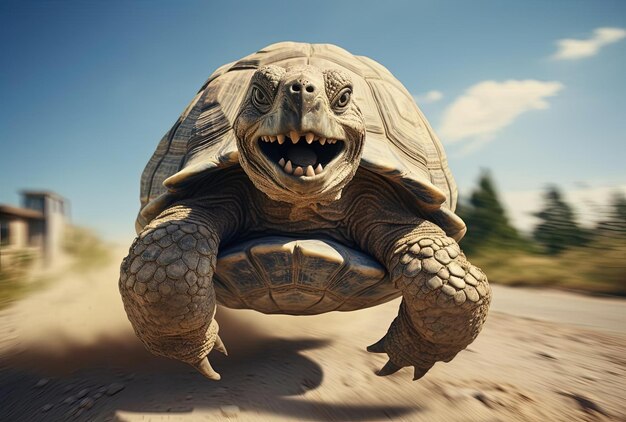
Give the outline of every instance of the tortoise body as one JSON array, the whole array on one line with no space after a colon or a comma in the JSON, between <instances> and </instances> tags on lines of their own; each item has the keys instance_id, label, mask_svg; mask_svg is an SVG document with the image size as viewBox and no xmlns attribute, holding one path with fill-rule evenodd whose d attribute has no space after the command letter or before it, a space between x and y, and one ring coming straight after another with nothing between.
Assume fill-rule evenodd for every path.
<instances>
[{"instance_id":1,"label":"tortoise body","mask_svg":"<svg viewBox=\"0 0 626 422\"><path fill-rule=\"evenodd\" d=\"M420 379L438 360L447 362L476 338L485 320L491 296L485 273L469 263L456 242L465 234L465 223L454 214L458 194L441 144L408 92L388 70L371 59L354 55L332 44L276 43L214 72L158 146L141 176L141 208L135 224L138 235L122 264L119 284L126 311L138 337L151 352L189 363L209 379L220 379L207 358L212 348L226 353L215 318L216 304L271 313L306 315L366 308L402 296L401 308L385 336L367 350L388 355L389 361L377 374L386 376L406 366L414 366L414 379Z\"/></svg>"},{"instance_id":2,"label":"tortoise body","mask_svg":"<svg viewBox=\"0 0 626 422\"><path fill-rule=\"evenodd\" d=\"M212 173L238 165L239 155L233 126L251 78L257 68L268 65L287 67L309 64L322 68L339 67L350 75L354 84L354 100L362 111L366 125L366 137L360 166L400 185L412 199L418 212L444 229L448 234L457 239L465 233L465 225L453 212L456 205L457 191L441 144L406 89L386 68L369 58L355 55L333 45L318 45L284 42L269 46L236 62L224 65L212 74L182 115L162 140L142 174L141 193L142 209L137 220L138 231L175 200L185 196L185 191L199 179L205 180ZM220 252L216 277L216 297L225 306L236 308L249 308L266 313L312 314L336 310L351 310L376 305L400 296L400 292L391 285L383 267L372 257L346 246L312 239L300 239L300 243L292 244L287 238L279 248L276 237ZM313 262L304 258L303 252L313 245L333 253L319 255ZM289 275L279 268L293 268ZM317 283L308 283L304 280L314 278ZM322 274L328 275L328 279L321 280Z\"/></svg>"}]
</instances>

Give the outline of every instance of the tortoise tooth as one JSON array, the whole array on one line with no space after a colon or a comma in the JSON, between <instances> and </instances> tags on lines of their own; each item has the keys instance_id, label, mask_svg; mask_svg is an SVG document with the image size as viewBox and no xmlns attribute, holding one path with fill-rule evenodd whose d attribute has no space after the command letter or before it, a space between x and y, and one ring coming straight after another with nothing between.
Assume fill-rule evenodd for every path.
<instances>
[{"instance_id":1,"label":"tortoise tooth","mask_svg":"<svg viewBox=\"0 0 626 422\"><path fill-rule=\"evenodd\" d=\"M296 176L302 176L304 173L304 171L301 166L297 166L293 172L293 175Z\"/></svg>"},{"instance_id":2,"label":"tortoise tooth","mask_svg":"<svg viewBox=\"0 0 626 422\"><path fill-rule=\"evenodd\" d=\"M384 345L385 343L385 337L384 337L380 339L380 340L366 348L367 351L373 353L385 353Z\"/></svg>"},{"instance_id":3,"label":"tortoise tooth","mask_svg":"<svg viewBox=\"0 0 626 422\"><path fill-rule=\"evenodd\" d=\"M216 340L213 347L216 351L217 350L227 356L228 356L228 353L226 348L222 340L219 335L217 335Z\"/></svg>"},{"instance_id":4,"label":"tortoise tooth","mask_svg":"<svg viewBox=\"0 0 626 422\"><path fill-rule=\"evenodd\" d=\"M285 172L289 174L292 174L293 170L291 161L289 160L284 167Z\"/></svg>"},{"instance_id":5,"label":"tortoise tooth","mask_svg":"<svg viewBox=\"0 0 626 422\"><path fill-rule=\"evenodd\" d=\"M306 169L306 176L307 176L311 177L315 175L315 172L312 166L310 164Z\"/></svg>"},{"instance_id":6,"label":"tortoise tooth","mask_svg":"<svg viewBox=\"0 0 626 422\"><path fill-rule=\"evenodd\" d=\"M308 144L311 144L313 142L314 138L315 137L313 133L309 132L305 134L305 139Z\"/></svg>"},{"instance_id":7,"label":"tortoise tooth","mask_svg":"<svg viewBox=\"0 0 626 422\"><path fill-rule=\"evenodd\" d=\"M294 144L298 143L299 139L299 136L297 132L293 131L292 130L289 134L289 136L293 144Z\"/></svg>"},{"instance_id":8,"label":"tortoise tooth","mask_svg":"<svg viewBox=\"0 0 626 422\"><path fill-rule=\"evenodd\" d=\"M281 158L278 163L281 167L284 167L285 165L285 159L283 158Z\"/></svg>"},{"instance_id":9,"label":"tortoise tooth","mask_svg":"<svg viewBox=\"0 0 626 422\"><path fill-rule=\"evenodd\" d=\"M388 360L388 361L377 373L378 376L385 376L390 375L396 372L402 368L396 365L390 360Z\"/></svg>"},{"instance_id":10,"label":"tortoise tooth","mask_svg":"<svg viewBox=\"0 0 626 422\"><path fill-rule=\"evenodd\" d=\"M271 135L269 137L269 141L272 143L276 141L277 140L277 136Z\"/></svg>"},{"instance_id":11,"label":"tortoise tooth","mask_svg":"<svg viewBox=\"0 0 626 422\"><path fill-rule=\"evenodd\" d=\"M315 169L315 174L319 174L323 171L323 167L320 162L316 168Z\"/></svg>"},{"instance_id":12,"label":"tortoise tooth","mask_svg":"<svg viewBox=\"0 0 626 422\"><path fill-rule=\"evenodd\" d=\"M217 381L221 379L220 374L215 371L212 367L207 356L196 363L192 365L203 375L207 378L213 380Z\"/></svg>"},{"instance_id":13,"label":"tortoise tooth","mask_svg":"<svg viewBox=\"0 0 626 422\"><path fill-rule=\"evenodd\" d=\"M325 137L320 137L319 139L319 143L322 145L324 145L326 142L327 141Z\"/></svg>"},{"instance_id":14,"label":"tortoise tooth","mask_svg":"<svg viewBox=\"0 0 626 422\"><path fill-rule=\"evenodd\" d=\"M280 145L282 145L284 143L285 139L285 135L279 134L281 135L277 135L277 140Z\"/></svg>"}]
</instances>

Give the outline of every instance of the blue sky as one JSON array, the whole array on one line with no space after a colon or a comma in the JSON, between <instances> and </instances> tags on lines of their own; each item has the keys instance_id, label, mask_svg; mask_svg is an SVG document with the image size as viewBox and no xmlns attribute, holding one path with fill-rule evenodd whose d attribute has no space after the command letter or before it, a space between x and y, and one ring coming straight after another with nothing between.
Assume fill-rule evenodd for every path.
<instances>
[{"instance_id":1,"label":"blue sky","mask_svg":"<svg viewBox=\"0 0 626 422\"><path fill-rule=\"evenodd\" d=\"M450 164L463 195L469 193L481 168L489 168L513 208L517 192L537 192L551 182L568 190L617 188L626 186L626 40L620 33L626 28L626 1L434 1L330 2L88 1L0 1L0 48L3 53L0 74L0 203L17 203L19 188L50 188L71 199L75 223L92 226L108 238L130 237L138 207L139 175L159 141L207 77L217 67L278 41L330 42L383 63L417 97L419 105L446 145Z\"/></svg>"}]
</instances>

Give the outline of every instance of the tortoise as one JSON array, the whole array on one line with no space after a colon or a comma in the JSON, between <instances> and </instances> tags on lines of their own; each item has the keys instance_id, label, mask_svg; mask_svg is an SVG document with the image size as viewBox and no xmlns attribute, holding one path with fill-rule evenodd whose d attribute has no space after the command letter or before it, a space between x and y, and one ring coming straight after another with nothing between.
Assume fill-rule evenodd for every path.
<instances>
[{"instance_id":1,"label":"tortoise","mask_svg":"<svg viewBox=\"0 0 626 422\"><path fill-rule=\"evenodd\" d=\"M485 274L467 260L457 244L467 229L455 212L457 191L442 145L404 86L384 67L368 57L356 56L334 45L281 42L216 69L159 144L141 176L141 209L136 221L137 236L121 266L119 285L126 311L136 333L150 352L187 362L209 379L221 379L207 359L212 348L226 353L215 317L216 305L251 309L264 313L306 315L359 309L374 306L402 296L398 314L384 337L366 349L371 352L388 354L388 361L376 374L389 375L406 366L414 366L414 379L419 379L438 361L448 362L477 337L486 317L492 294Z\"/></svg>"}]
</instances>

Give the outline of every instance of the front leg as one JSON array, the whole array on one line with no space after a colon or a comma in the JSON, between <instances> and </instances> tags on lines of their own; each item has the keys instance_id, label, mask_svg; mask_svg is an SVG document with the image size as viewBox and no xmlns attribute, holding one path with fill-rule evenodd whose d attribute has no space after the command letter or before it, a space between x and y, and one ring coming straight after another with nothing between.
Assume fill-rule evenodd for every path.
<instances>
[{"instance_id":1,"label":"front leg","mask_svg":"<svg viewBox=\"0 0 626 422\"><path fill-rule=\"evenodd\" d=\"M177 359L193 366L209 379L220 380L220 375L211 367L207 356L213 348L226 353L225 348L218 335L218 325L214 318L216 307L216 298L212 282L220 240L230 232L236 231L236 219L204 209L199 201L192 204L180 204L167 209L147 226L135 240L121 266L119 286L127 314L137 335L148 350L155 354Z\"/></svg>"},{"instance_id":2,"label":"front leg","mask_svg":"<svg viewBox=\"0 0 626 422\"><path fill-rule=\"evenodd\" d=\"M383 255L379 258L385 263L396 287L402 291L403 297L398 316L393 322L387 334L378 342L368 347L368 351L388 353L388 363L379 371L379 375L390 375L405 366L414 366L414 380L422 377L438 361L449 361L474 340L480 331L486 317L491 297L491 291L484 273L478 268L469 263L456 242L435 225L423 220L405 227L394 225L382 230L379 243L373 248Z\"/></svg>"}]
</instances>

